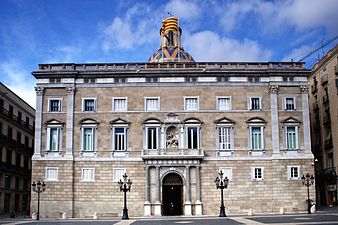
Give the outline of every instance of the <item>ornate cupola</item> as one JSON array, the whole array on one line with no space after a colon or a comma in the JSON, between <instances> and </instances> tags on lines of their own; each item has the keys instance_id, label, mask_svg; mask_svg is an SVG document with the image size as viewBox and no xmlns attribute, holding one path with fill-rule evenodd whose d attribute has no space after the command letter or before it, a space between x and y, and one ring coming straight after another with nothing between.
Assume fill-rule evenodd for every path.
<instances>
[{"instance_id":1,"label":"ornate cupola","mask_svg":"<svg viewBox=\"0 0 338 225\"><path fill-rule=\"evenodd\" d=\"M184 50L181 44L181 37L182 31L179 27L179 22L177 18L173 17L170 17L162 21L162 26L160 30L161 42L160 48L149 58L149 62L155 62L153 63L164 62L195 62L191 55Z\"/></svg>"}]
</instances>

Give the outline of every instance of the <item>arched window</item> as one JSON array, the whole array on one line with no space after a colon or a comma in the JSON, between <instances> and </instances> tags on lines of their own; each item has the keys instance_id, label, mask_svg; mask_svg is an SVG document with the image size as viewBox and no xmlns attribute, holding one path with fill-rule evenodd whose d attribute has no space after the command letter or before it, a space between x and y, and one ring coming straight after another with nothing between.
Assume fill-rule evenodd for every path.
<instances>
[{"instance_id":1,"label":"arched window","mask_svg":"<svg viewBox=\"0 0 338 225\"><path fill-rule=\"evenodd\" d=\"M168 33L168 45L170 46L174 46L174 33L171 29Z\"/></svg>"}]
</instances>

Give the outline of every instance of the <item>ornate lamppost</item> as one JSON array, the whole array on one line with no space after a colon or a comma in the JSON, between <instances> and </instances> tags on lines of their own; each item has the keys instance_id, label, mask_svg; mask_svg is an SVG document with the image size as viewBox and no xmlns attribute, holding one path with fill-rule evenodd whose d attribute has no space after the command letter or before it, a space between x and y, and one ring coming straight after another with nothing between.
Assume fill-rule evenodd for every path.
<instances>
[{"instance_id":1,"label":"ornate lamppost","mask_svg":"<svg viewBox=\"0 0 338 225\"><path fill-rule=\"evenodd\" d=\"M39 220L39 216L40 200L40 193L44 192L46 189L46 184L43 182L37 181L35 184L34 180L32 184L31 187L32 185L32 190L38 194L38 203L37 216L37 220Z\"/></svg>"},{"instance_id":2,"label":"ornate lamppost","mask_svg":"<svg viewBox=\"0 0 338 225\"><path fill-rule=\"evenodd\" d=\"M224 175L222 171L220 171L219 174L220 175L216 177L215 181L217 189L221 189L221 201L220 212L219 217L226 217L224 204L223 195L223 189L227 188L227 187L229 180L227 177L223 178L223 174Z\"/></svg>"},{"instance_id":3,"label":"ornate lamppost","mask_svg":"<svg viewBox=\"0 0 338 225\"><path fill-rule=\"evenodd\" d=\"M128 191L130 192L131 187L132 183L129 178L127 181L127 176L126 172L123 176L123 182L120 178L120 181L118 182L120 189L121 193L123 190L124 194L124 204L122 220L126 220L129 219L128 214L127 203L126 196L126 192Z\"/></svg>"},{"instance_id":4,"label":"ornate lamppost","mask_svg":"<svg viewBox=\"0 0 338 225\"><path fill-rule=\"evenodd\" d=\"M304 186L308 186L307 187L308 200L307 198L308 205L308 214L311 214L311 205L309 193L309 187L314 184L314 179L315 179L313 175L310 175L308 172L305 176L303 175L301 179L302 179L302 182Z\"/></svg>"}]
</instances>

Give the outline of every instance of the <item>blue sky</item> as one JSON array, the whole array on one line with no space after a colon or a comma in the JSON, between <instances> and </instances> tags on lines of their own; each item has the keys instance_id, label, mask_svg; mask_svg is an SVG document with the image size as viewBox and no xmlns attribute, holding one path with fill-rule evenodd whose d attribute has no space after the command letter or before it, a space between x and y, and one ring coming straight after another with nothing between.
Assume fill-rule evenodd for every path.
<instances>
[{"instance_id":1,"label":"blue sky","mask_svg":"<svg viewBox=\"0 0 338 225\"><path fill-rule=\"evenodd\" d=\"M30 72L38 69L38 63L47 63L70 62L79 63L102 62L146 62L151 54L159 47L160 40L159 33L162 17L168 17L168 11L180 19L180 26L183 30L182 43L185 49L193 56L196 61L283 61L298 60L310 52L338 35L338 0L277 0L273 1L261 0L198 0L194 1L180 0L159 1L147 0L140 1L132 0L0 0L0 80L35 108L35 81ZM309 68L321 57L338 42L337 39L305 60Z\"/></svg>"}]
</instances>

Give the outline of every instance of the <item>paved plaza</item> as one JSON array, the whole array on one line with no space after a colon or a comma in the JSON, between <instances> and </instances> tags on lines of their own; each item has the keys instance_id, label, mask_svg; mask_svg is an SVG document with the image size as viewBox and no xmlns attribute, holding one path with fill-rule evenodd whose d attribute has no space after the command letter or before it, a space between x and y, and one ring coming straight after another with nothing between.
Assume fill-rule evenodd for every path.
<instances>
[{"instance_id":1,"label":"paved plaza","mask_svg":"<svg viewBox=\"0 0 338 225\"><path fill-rule=\"evenodd\" d=\"M203 225L219 225L224 224L228 225L245 224L259 225L260 224L269 224L271 225L276 224L280 225L287 224L304 224L308 225L323 224L338 225L338 214L334 212L330 213L309 214L277 215L255 216L246 216L240 217L238 216L222 218L216 217L172 217L150 218L132 218L129 220L122 220L118 218L102 220L104 219L97 220L73 219L66 220L54 219L41 219L40 221L36 221L29 219L0 219L0 225L20 225L18 224L33 225L37 224L40 225L109 225L174 225L186 224Z\"/></svg>"}]
</instances>

